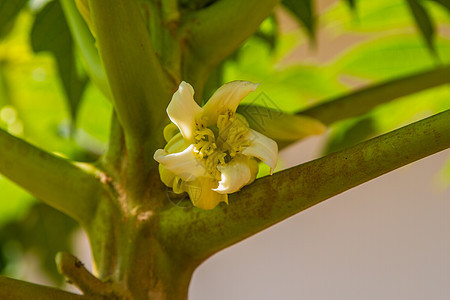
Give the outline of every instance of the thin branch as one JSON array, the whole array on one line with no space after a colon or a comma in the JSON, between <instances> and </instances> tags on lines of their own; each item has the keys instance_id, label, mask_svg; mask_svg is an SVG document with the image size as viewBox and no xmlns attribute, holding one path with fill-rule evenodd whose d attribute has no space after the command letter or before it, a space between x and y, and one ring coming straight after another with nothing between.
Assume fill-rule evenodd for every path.
<instances>
[{"instance_id":1,"label":"thin branch","mask_svg":"<svg viewBox=\"0 0 450 300\"><path fill-rule=\"evenodd\" d=\"M211 211L194 208L186 209L173 207L162 213L161 220L161 238L167 246L201 260L214 253L316 204L363 183L415 161L450 147L450 110L441 113L344 150L257 180L237 193L230 195L230 204L220 206Z\"/></svg>"},{"instance_id":2,"label":"thin branch","mask_svg":"<svg viewBox=\"0 0 450 300\"><path fill-rule=\"evenodd\" d=\"M0 298L6 300L30 299L37 300L47 300L51 299L72 300L88 300L101 299L103 298L89 296L79 295L71 293L65 291L50 287L35 284L23 281L13 279L2 276L0 276Z\"/></svg>"},{"instance_id":3,"label":"thin branch","mask_svg":"<svg viewBox=\"0 0 450 300\"><path fill-rule=\"evenodd\" d=\"M88 164L74 163L62 158L46 152L0 129L0 173L19 185L44 202L70 216L82 224L87 224L95 212L97 204L97 198L102 189L101 182L95 177L100 177L100 173L93 167Z\"/></svg>"},{"instance_id":4,"label":"thin branch","mask_svg":"<svg viewBox=\"0 0 450 300\"><path fill-rule=\"evenodd\" d=\"M209 6L193 13L187 17L185 29L187 30L187 44L188 48L185 55L185 64L183 67L183 80L187 81L193 85L197 93L201 97L200 91L208 76L213 67L218 64L231 54L248 38L255 33L262 21L272 13L274 8L281 0L249 0L245 1L237 0L222 0L216 2Z\"/></svg>"},{"instance_id":5,"label":"thin branch","mask_svg":"<svg viewBox=\"0 0 450 300\"><path fill-rule=\"evenodd\" d=\"M431 88L450 83L450 66L446 66L427 71L367 87L343 96L319 104L313 107L300 112L298 114L310 116L319 120L327 125L348 118L355 117L368 112L379 105L396 99L405 96L412 94Z\"/></svg>"}]
</instances>

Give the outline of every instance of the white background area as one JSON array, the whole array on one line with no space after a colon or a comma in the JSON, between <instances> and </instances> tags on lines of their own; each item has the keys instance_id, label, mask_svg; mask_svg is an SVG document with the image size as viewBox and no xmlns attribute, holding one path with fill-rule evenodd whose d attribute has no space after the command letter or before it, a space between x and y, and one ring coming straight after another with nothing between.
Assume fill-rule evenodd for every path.
<instances>
[{"instance_id":1,"label":"white background area","mask_svg":"<svg viewBox=\"0 0 450 300\"><path fill-rule=\"evenodd\" d=\"M436 178L450 152L446 150L389 173L321 203L211 257L196 270L190 287L189 296L190 300L306 299L310 300L395 299L422 300L427 299L450 300L450 190L438 186ZM311 139L284 152L282 156L288 165L293 165L309 160L320 142L318 139Z\"/></svg>"}]
</instances>

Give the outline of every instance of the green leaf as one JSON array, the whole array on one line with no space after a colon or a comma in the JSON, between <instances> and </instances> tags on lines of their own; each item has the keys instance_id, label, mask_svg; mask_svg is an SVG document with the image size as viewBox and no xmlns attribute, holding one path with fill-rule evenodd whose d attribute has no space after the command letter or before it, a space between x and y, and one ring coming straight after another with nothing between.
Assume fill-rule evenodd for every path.
<instances>
[{"instance_id":1,"label":"green leaf","mask_svg":"<svg viewBox=\"0 0 450 300\"><path fill-rule=\"evenodd\" d=\"M48 276L57 284L61 284L63 278L57 270L54 260L55 255L59 251L72 251L71 241L73 231L78 227L76 222L67 216L45 204L37 202L27 209L27 210L20 219L12 221L3 225L0 229L0 246L12 244L18 246L15 255L9 263L20 268L19 261L23 261L23 256L28 251L32 251L39 259L39 263Z\"/></svg>"},{"instance_id":2,"label":"green leaf","mask_svg":"<svg viewBox=\"0 0 450 300\"><path fill-rule=\"evenodd\" d=\"M28 0L0 0L0 39L7 35L12 28L15 20L20 11L24 7Z\"/></svg>"},{"instance_id":3,"label":"green leaf","mask_svg":"<svg viewBox=\"0 0 450 300\"><path fill-rule=\"evenodd\" d=\"M394 35L375 39L364 42L350 49L336 61L332 67L339 76L343 74L354 76L364 79L385 79L404 75L413 72L417 72L434 66L433 61L428 54L422 42L413 34L396 34ZM436 40L436 50L439 54L441 60L448 63L450 60L450 43L448 39L441 38Z\"/></svg>"},{"instance_id":4,"label":"green leaf","mask_svg":"<svg viewBox=\"0 0 450 300\"><path fill-rule=\"evenodd\" d=\"M419 1L415 0L406 0L408 4L414 18L417 27L422 35L431 54L437 58L437 55L434 43L435 30L434 25L429 14Z\"/></svg>"},{"instance_id":5,"label":"green leaf","mask_svg":"<svg viewBox=\"0 0 450 300\"><path fill-rule=\"evenodd\" d=\"M355 145L363 141L373 137L378 133L376 126L372 117L370 115L354 120L350 120L346 122L340 126L336 126L329 137L326 145L322 154L325 155L336 152Z\"/></svg>"},{"instance_id":6,"label":"green leaf","mask_svg":"<svg viewBox=\"0 0 450 300\"><path fill-rule=\"evenodd\" d=\"M450 0L429 0L435 2L441 5L447 9L450 14Z\"/></svg>"},{"instance_id":7,"label":"green leaf","mask_svg":"<svg viewBox=\"0 0 450 300\"><path fill-rule=\"evenodd\" d=\"M31 35L31 43L32 47L35 52L48 51L52 53L57 63L59 73L65 92L72 120L76 120L76 115L79 103L83 94L87 81L86 77L82 77L78 74L75 56L73 40L59 1L52 1L45 6L37 15L32 28Z\"/></svg>"},{"instance_id":8,"label":"green leaf","mask_svg":"<svg viewBox=\"0 0 450 300\"><path fill-rule=\"evenodd\" d=\"M352 10L356 10L356 0L344 0L350 8Z\"/></svg>"},{"instance_id":9,"label":"green leaf","mask_svg":"<svg viewBox=\"0 0 450 300\"><path fill-rule=\"evenodd\" d=\"M315 40L316 24L316 19L314 7L312 0L283 0L282 3L288 10L292 12L305 27L310 38L313 42Z\"/></svg>"}]
</instances>

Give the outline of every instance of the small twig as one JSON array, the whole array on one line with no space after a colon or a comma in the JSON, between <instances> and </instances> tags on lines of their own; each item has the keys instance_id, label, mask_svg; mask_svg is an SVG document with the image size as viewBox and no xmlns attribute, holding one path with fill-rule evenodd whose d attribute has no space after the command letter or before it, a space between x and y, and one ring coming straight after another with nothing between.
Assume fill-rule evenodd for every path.
<instances>
[{"instance_id":1,"label":"small twig","mask_svg":"<svg viewBox=\"0 0 450 300\"><path fill-rule=\"evenodd\" d=\"M76 257L66 252L58 252L56 256L56 262L59 272L66 278L68 282L73 284L79 288L84 294L88 295L101 296L116 297L122 299L126 299L125 294L118 286L111 283L107 283L102 281L89 272L84 266L84 264Z\"/></svg>"},{"instance_id":2,"label":"small twig","mask_svg":"<svg viewBox=\"0 0 450 300\"><path fill-rule=\"evenodd\" d=\"M23 281L0 276L0 299L5 300L29 299L38 300L47 300L51 299L66 300L94 300L99 298L94 296L80 295L75 294L54 288L35 284Z\"/></svg>"}]
</instances>

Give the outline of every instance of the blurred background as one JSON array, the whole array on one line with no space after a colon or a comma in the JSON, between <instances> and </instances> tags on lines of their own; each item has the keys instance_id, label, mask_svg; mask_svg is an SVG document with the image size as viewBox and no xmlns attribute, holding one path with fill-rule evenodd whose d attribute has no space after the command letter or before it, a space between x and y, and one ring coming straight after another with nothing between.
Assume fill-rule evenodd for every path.
<instances>
[{"instance_id":1,"label":"blurred background","mask_svg":"<svg viewBox=\"0 0 450 300\"><path fill-rule=\"evenodd\" d=\"M195 272L190 291L190 299L450 299L450 151L446 150L359 186L295 216L210 258ZM296 112L322 101L326 101L361 87L430 69L450 62L450 2L446 0L376 0L332 0L298 1L286 1L261 26L260 30L213 72L204 96L208 97L219 84L237 79L261 82L258 90L244 101L251 103L261 101L261 94L269 100L264 103L286 112ZM88 79L57 1L18 1L0 1L0 127L50 152L81 161L95 161L105 148L109 130L110 104ZM44 205L0 175L0 273L6 276L74 290L65 284L56 270L54 258L57 251L71 251L90 267L89 245L82 230L66 216ZM387 103L362 116L333 124L324 136L306 139L285 149L280 154L279 170L325 155L450 108L450 88L447 84Z\"/></svg>"}]
</instances>

